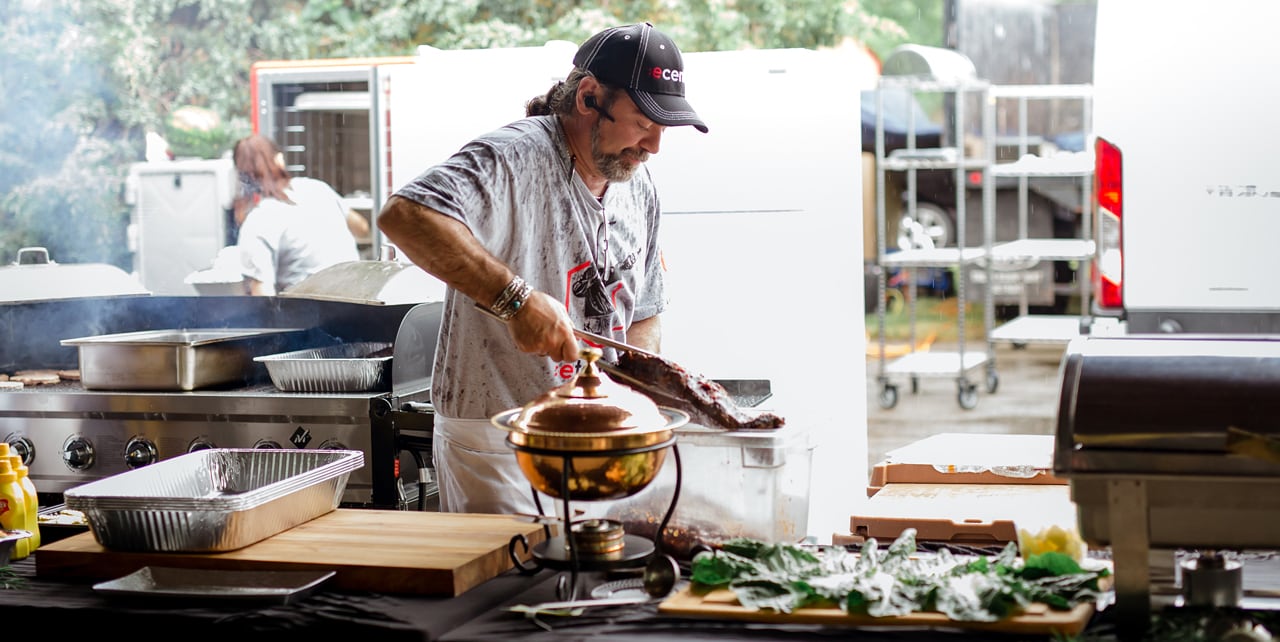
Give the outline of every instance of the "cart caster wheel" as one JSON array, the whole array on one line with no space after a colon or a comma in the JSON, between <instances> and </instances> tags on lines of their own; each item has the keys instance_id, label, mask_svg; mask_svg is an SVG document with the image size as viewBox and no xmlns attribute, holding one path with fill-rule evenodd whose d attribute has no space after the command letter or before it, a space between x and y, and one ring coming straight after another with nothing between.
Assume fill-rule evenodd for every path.
<instances>
[{"instance_id":1,"label":"cart caster wheel","mask_svg":"<svg viewBox=\"0 0 1280 642\"><path fill-rule=\"evenodd\" d=\"M994 372L988 372L986 375L986 391L991 394L993 394L998 390L999 384L999 376Z\"/></svg>"},{"instance_id":2,"label":"cart caster wheel","mask_svg":"<svg viewBox=\"0 0 1280 642\"><path fill-rule=\"evenodd\" d=\"M977 396L976 385L969 383L960 383L958 389L958 393L957 397L959 405L962 409L970 410L976 407L977 403Z\"/></svg>"},{"instance_id":3,"label":"cart caster wheel","mask_svg":"<svg viewBox=\"0 0 1280 642\"><path fill-rule=\"evenodd\" d=\"M898 399L898 391L896 385L888 384L884 384L881 389L878 399L880 407L884 409L891 409L896 406Z\"/></svg>"},{"instance_id":4,"label":"cart caster wheel","mask_svg":"<svg viewBox=\"0 0 1280 642\"><path fill-rule=\"evenodd\" d=\"M920 381L918 377L913 376L910 380L912 394L918 394L920 385Z\"/></svg>"}]
</instances>

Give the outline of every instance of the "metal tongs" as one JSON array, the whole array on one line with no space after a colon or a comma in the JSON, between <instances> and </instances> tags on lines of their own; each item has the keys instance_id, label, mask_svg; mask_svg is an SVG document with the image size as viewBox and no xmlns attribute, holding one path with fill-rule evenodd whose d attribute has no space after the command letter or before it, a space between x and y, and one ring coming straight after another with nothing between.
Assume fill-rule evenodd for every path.
<instances>
[{"instance_id":1,"label":"metal tongs","mask_svg":"<svg viewBox=\"0 0 1280 642\"><path fill-rule=\"evenodd\" d=\"M661 358L656 354L651 352L626 343L617 341L608 337L575 328L574 333L577 337L586 341L604 346L612 347L617 350L623 350L655 358Z\"/></svg>"},{"instance_id":2,"label":"metal tongs","mask_svg":"<svg viewBox=\"0 0 1280 642\"><path fill-rule=\"evenodd\" d=\"M622 370L614 363L602 359L595 362L597 367L605 372L614 380L643 393L659 405L685 409L688 404L684 401L672 395L667 391L649 382L641 380ZM574 334L587 342L612 347L616 350L624 350L667 362L663 357L652 352L599 335L575 328Z\"/></svg>"},{"instance_id":3,"label":"metal tongs","mask_svg":"<svg viewBox=\"0 0 1280 642\"><path fill-rule=\"evenodd\" d=\"M682 408L688 406L685 402L654 385L636 378L623 371L615 364L606 360L600 359L595 362L597 367L606 372L611 378L648 396L660 405ZM617 350L623 350L666 361L661 356L638 347L587 331L575 328L574 333L578 338L592 344L611 347ZM492 318L499 318L492 311L477 302L474 307Z\"/></svg>"}]
</instances>

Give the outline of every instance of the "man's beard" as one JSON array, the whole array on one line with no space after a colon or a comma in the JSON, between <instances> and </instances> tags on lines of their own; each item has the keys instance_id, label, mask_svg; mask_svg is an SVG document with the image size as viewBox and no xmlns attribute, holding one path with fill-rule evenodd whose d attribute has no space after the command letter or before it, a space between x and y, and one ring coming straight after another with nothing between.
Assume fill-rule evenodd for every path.
<instances>
[{"instance_id":1,"label":"man's beard","mask_svg":"<svg viewBox=\"0 0 1280 642\"><path fill-rule=\"evenodd\" d=\"M607 154L600 151L599 138L600 123L598 122L593 125L591 132L591 151L593 160L597 168L609 182L624 182L630 179L638 166L629 162L629 158L638 158L641 163L646 162L649 157L649 153L642 150L637 152L626 148L617 154Z\"/></svg>"}]
</instances>

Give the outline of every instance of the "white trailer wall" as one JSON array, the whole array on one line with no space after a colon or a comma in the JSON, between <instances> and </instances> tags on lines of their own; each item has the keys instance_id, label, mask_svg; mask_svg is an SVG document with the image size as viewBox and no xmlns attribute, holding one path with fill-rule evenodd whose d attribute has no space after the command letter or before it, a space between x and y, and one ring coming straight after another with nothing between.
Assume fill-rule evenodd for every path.
<instances>
[{"instance_id":1,"label":"white trailer wall","mask_svg":"<svg viewBox=\"0 0 1280 642\"><path fill-rule=\"evenodd\" d=\"M688 98L711 129L707 135L685 126L667 129L660 152L649 161L663 204L662 243L668 267L670 309L664 316L664 352L675 361L716 379L769 379L775 396L763 404L786 417L790 426L806 429L815 444L808 533L827 543L834 532L845 532L867 485L865 347L861 258L862 216L859 89L876 70L864 53L799 50L685 53ZM476 51L423 50L412 69L395 69L391 85L391 185L398 188L426 167L447 157L473 136L521 117L526 100L545 91L570 71L574 45L557 41L544 47Z\"/></svg>"}]
</instances>

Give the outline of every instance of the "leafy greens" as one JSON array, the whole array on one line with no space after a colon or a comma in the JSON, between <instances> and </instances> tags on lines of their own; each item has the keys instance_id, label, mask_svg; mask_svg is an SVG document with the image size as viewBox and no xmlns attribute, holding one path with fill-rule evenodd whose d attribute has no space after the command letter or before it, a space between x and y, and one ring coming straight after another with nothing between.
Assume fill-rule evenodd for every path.
<instances>
[{"instance_id":1,"label":"leafy greens","mask_svg":"<svg viewBox=\"0 0 1280 642\"><path fill-rule=\"evenodd\" d=\"M869 539L856 554L839 547L815 551L791 544L772 544L746 538L727 540L718 550L701 553L692 560L691 581L695 591L706 592L719 588L730 589L744 607L788 613L798 608L835 606L848 613L878 617L907 615L914 612L939 612L956 621L996 621L1019 613L1032 603L1043 603L1056 610L1069 610L1077 604L1097 599L1101 593L1098 580L1110 574L1105 568L1095 571L1085 570L1070 556L1054 551L1021 559L1012 541L998 555L987 557L958 557L945 548L931 556L916 556L916 531L908 528L883 552L875 539Z\"/></svg>"}]
</instances>

